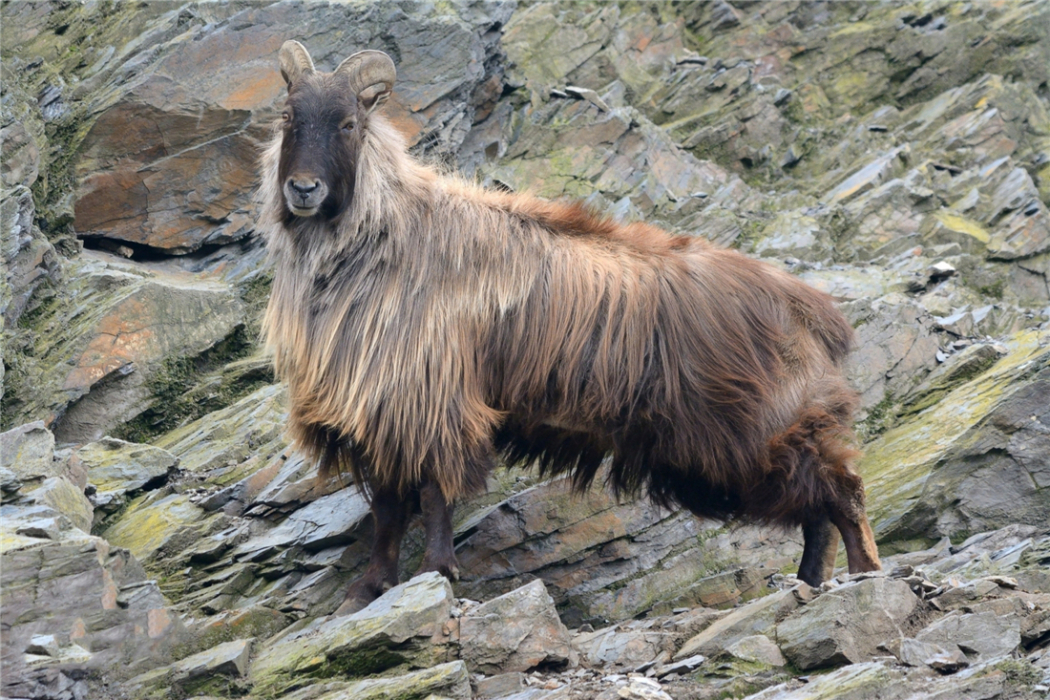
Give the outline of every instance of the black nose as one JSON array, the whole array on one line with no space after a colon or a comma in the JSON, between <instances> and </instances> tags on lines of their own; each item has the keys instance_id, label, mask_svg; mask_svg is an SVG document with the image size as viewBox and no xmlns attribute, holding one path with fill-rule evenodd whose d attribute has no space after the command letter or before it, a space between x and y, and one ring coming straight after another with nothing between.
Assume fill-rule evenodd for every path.
<instances>
[{"instance_id":1,"label":"black nose","mask_svg":"<svg viewBox=\"0 0 1050 700\"><path fill-rule=\"evenodd\" d=\"M305 199L309 196L309 194L315 191L319 185L319 181L300 182L292 179L291 186L297 194Z\"/></svg>"}]
</instances>

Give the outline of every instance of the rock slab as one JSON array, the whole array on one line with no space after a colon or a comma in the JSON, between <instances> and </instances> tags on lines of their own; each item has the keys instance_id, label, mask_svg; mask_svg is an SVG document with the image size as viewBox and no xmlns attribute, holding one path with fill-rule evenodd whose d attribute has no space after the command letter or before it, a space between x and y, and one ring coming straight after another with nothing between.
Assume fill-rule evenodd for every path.
<instances>
[{"instance_id":1,"label":"rock slab","mask_svg":"<svg viewBox=\"0 0 1050 700\"><path fill-rule=\"evenodd\" d=\"M908 585L902 581L878 577L846 585L823 594L776 626L776 635L781 649L788 660L801 669L806 670L844 664L860 663L875 654L877 645L889 639L902 637L902 628L919 605L919 600Z\"/></svg>"},{"instance_id":2,"label":"rock slab","mask_svg":"<svg viewBox=\"0 0 1050 700\"><path fill-rule=\"evenodd\" d=\"M446 579L432 571L393 588L364 609L352 615L322 620L269 646L253 664L250 675L255 692L274 694L303 685L309 679L336 676L365 676L404 664L425 668L435 662L438 649L429 642L433 637L440 641L444 625L450 615L453 599L451 587Z\"/></svg>"},{"instance_id":3,"label":"rock slab","mask_svg":"<svg viewBox=\"0 0 1050 700\"><path fill-rule=\"evenodd\" d=\"M460 620L460 656L473 668L486 673L527 671L541 664L559 665L567 662L571 654L570 635L558 616L554 602L540 579L492 600L471 611Z\"/></svg>"}]
</instances>

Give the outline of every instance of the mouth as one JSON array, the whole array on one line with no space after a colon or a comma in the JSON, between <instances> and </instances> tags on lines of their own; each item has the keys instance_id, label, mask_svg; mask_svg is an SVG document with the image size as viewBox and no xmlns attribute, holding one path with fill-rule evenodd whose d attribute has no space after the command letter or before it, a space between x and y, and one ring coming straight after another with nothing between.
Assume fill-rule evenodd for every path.
<instances>
[{"instance_id":1,"label":"mouth","mask_svg":"<svg viewBox=\"0 0 1050 700\"><path fill-rule=\"evenodd\" d=\"M320 207L316 206L309 208L301 208L289 203L288 206L290 211L295 215L301 217L313 217L317 212Z\"/></svg>"}]
</instances>

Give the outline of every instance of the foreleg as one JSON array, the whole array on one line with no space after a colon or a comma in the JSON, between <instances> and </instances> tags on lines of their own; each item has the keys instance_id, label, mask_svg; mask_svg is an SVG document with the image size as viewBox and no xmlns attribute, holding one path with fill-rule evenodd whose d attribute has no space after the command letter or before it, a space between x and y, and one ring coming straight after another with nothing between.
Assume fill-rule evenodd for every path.
<instances>
[{"instance_id":1,"label":"foreleg","mask_svg":"<svg viewBox=\"0 0 1050 700\"><path fill-rule=\"evenodd\" d=\"M452 520L454 503L447 501L437 483L433 481L427 481L420 490L420 501L426 537L426 547L423 560L416 574L434 570L452 581L459 580L459 571L453 547L453 537Z\"/></svg>"},{"instance_id":2,"label":"foreleg","mask_svg":"<svg viewBox=\"0 0 1050 700\"><path fill-rule=\"evenodd\" d=\"M401 545L412 510L412 498L402 498L394 487L372 491L371 507L374 523L374 533L370 561L365 573L350 586L345 600L336 611L335 616L349 614L362 609L398 583L398 563Z\"/></svg>"}]
</instances>

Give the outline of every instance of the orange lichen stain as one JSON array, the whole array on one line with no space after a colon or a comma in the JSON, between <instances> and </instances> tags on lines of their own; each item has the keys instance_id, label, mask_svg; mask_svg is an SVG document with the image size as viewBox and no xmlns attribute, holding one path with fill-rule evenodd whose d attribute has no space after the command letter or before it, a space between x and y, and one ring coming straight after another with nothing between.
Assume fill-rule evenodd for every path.
<instances>
[{"instance_id":1,"label":"orange lichen stain","mask_svg":"<svg viewBox=\"0 0 1050 700\"><path fill-rule=\"evenodd\" d=\"M102 607L106 610L113 610L117 608L117 603L118 589L113 579L111 573L106 569L102 569L103 585L103 592L101 598Z\"/></svg>"},{"instance_id":2,"label":"orange lichen stain","mask_svg":"<svg viewBox=\"0 0 1050 700\"><path fill-rule=\"evenodd\" d=\"M238 109L249 110L270 104L280 95L284 86L284 82L278 71L270 71L262 74L251 81L243 83L240 88L223 99L220 104L227 109Z\"/></svg>"},{"instance_id":3,"label":"orange lichen stain","mask_svg":"<svg viewBox=\"0 0 1050 700\"><path fill-rule=\"evenodd\" d=\"M110 314L102 320L96 330L97 334L79 358L75 367L66 378L63 389L86 389L104 377L132 362L152 359L158 350L155 346L154 332L149 326L151 319L146 305L139 299L132 298L123 302Z\"/></svg>"},{"instance_id":4,"label":"orange lichen stain","mask_svg":"<svg viewBox=\"0 0 1050 700\"><path fill-rule=\"evenodd\" d=\"M162 635L169 629L172 624L172 618L166 609L161 608L159 609L150 609L147 613L148 636L151 638L156 638Z\"/></svg>"},{"instance_id":5,"label":"orange lichen stain","mask_svg":"<svg viewBox=\"0 0 1050 700\"><path fill-rule=\"evenodd\" d=\"M391 100L386 109L385 115L394 126L403 134L410 145L414 145L418 142L422 132L422 125L419 117L415 116L411 110L395 100ZM426 114L422 119L426 120Z\"/></svg>"},{"instance_id":6,"label":"orange lichen stain","mask_svg":"<svg viewBox=\"0 0 1050 700\"><path fill-rule=\"evenodd\" d=\"M73 624L69 636L71 641L82 639L87 635L86 626L82 618L77 618Z\"/></svg>"},{"instance_id":7,"label":"orange lichen stain","mask_svg":"<svg viewBox=\"0 0 1050 700\"><path fill-rule=\"evenodd\" d=\"M651 42L651 37L647 35L642 35L644 36L639 37L632 47L642 53L648 47Z\"/></svg>"}]
</instances>

